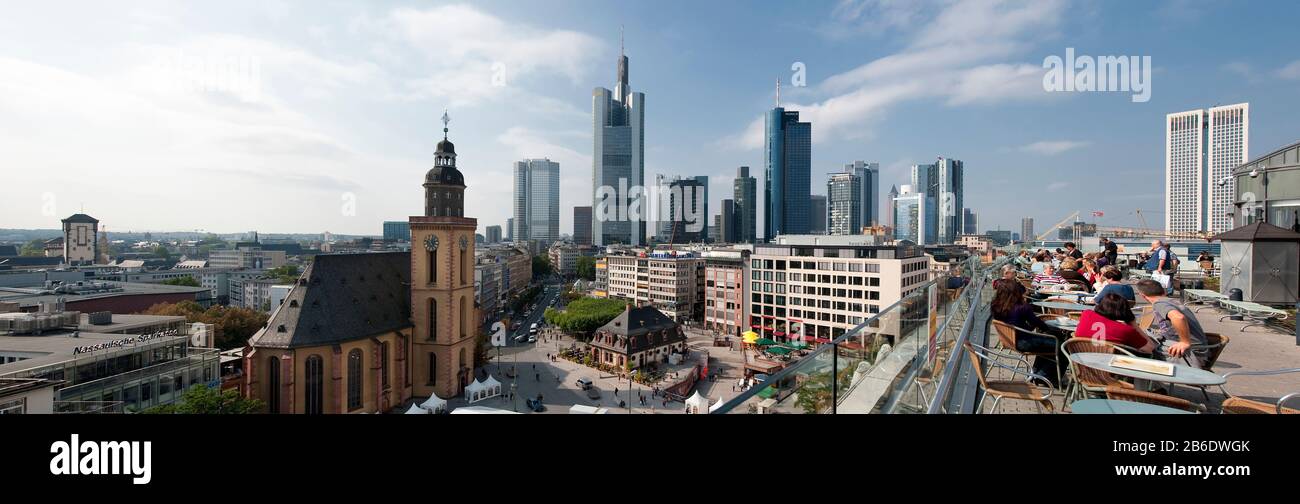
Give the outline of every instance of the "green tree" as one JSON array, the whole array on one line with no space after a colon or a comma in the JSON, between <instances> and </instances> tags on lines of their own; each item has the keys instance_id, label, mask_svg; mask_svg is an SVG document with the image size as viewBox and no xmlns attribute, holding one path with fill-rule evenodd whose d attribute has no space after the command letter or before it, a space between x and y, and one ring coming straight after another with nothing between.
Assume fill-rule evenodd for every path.
<instances>
[{"instance_id":1,"label":"green tree","mask_svg":"<svg viewBox=\"0 0 1300 504\"><path fill-rule=\"evenodd\" d=\"M251 336L264 326L269 318L267 313L249 309L216 305L206 309L194 301L181 301L183 302L157 304L146 310L143 314L173 316L184 316L189 323L202 323L214 325L216 346L223 350L243 347Z\"/></svg>"},{"instance_id":2,"label":"green tree","mask_svg":"<svg viewBox=\"0 0 1300 504\"><path fill-rule=\"evenodd\" d=\"M595 281L595 265L596 261L594 257L578 257L576 261L576 273L578 277L586 280Z\"/></svg>"},{"instance_id":3,"label":"green tree","mask_svg":"<svg viewBox=\"0 0 1300 504\"><path fill-rule=\"evenodd\" d=\"M627 303L618 299L582 298L570 302L563 311L548 307L544 313L544 318L548 324L552 325L578 337L587 338L593 332L616 317L626 309Z\"/></svg>"},{"instance_id":4,"label":"green tree","mask_svg":"<svg viewBox=\"0 0 1300 504\"><path fill-rule=\"evenodd\" d=\"M553 270L549 257L545 255L538 255L532 257L532 277L538 277L550 274Z\"/></svg>"},{"instance_id":5,"label":"green tree","mask_svg":"<svg viewBox=\"0 0 1300 504\"><path fill-rule=\"evenodd\" d=\"M268 275L281 282L291 284L296 282L300 275L300 271L297 265L287 264L280 267L275 268L268 271Z\"/></svg>"},{"instance_id":6,"label":"green tree","mask_svg":"<svg viewBox=\"0 0 1300 504\"><path fill-rule=\"evenodd\" d=\"M164 280L161 284L168 285L181 286L196 287L200 287L200 284L198 280L191 276L187 276Z\"/></svg>"},{"instance_id":7,"label":"green tree","mask_svg":"<svg viewBox=\"0 0 1300 504\"><path fill-rule=\"evenodd\" d=\"M192 386L184 392L179 402L145 409L142 413L147 414L251 414L260 413L264 407L263 401L254 399L247 399L240 396L237 390L233 389L221 390L217 388L211 388L205 385L198 384Z\"/></svg>"},{"instance_id":8,"label":"green tree","mask_svg":"<svg viewBox=\"0 0 1300 504\"><path fill-rule=\"evenodd\" d=\"M170 259L171 255L168 249L164 246L161 245L156 247L152 250L153 255L165 259Z\"/></svg>"},{"instance_id":9,"label":"green tree","mask_svg":"<svg viewBox=\"0 0 1300 504\"><path fill-rule=\"evenodd\" d=\"M45 240L39 239L34 239L23 245L20 250L20 255L29 257L38 256L44 256L44 244Z\"/></svg>"}]
</instances>

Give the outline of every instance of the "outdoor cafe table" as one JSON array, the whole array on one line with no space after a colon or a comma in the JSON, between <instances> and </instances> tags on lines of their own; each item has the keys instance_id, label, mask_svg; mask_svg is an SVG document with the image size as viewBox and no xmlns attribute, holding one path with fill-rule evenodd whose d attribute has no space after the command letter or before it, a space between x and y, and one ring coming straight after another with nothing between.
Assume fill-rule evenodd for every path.
<instances>
[{"instance_id":1,"label":"outdoor cafe table","mask_svg":"<svg viewBox=\"0 0 1300 504\"><path fill-rule=\"evenodd\" d=\"M1033 305L1045 308L1054 309L1059 309L1069 311L1083 311L1091 309L1092 307L1084 304L1064 302L1040 301L1032 303Z\"/></svg>"},{"instance_id":2,"label":"outdoor cafe table","mask_svg":"<svg viewBox=\"0 0 1300 504\"><path fill-rule=\"evenodd\" d=\"M1225 378L1214 373L1183 364L1174 363L1174 374L1170 376L1111 366L1110 362L1117 354L1105 353L1094 353L1087 352L1070 354L1070 359L1076 364L1122 376L1151 381L1200 387L1212 385L1221 385L1226 382ZM1136 357L1129 357L1135 359L1143 359Z\"/></svg>"},{"instance_id":3,"label":"outdoor cafe table","mask_svg":"<svg viewBox=\"0 0 1300 504\"><path fill-rule=\"evenodd\" d=\"M1078 327L1078 322L1079 321L1067 318L1057 318L1053 319L1046 319L1045 322L1049 325L1056 328L1068 331L1075 331Z\"/></svg>"},{"instance_id":4,"label":"outdoor cafe table","mask_svg":"<svg viewBox=\"0 0 1300 504\"><path fill-rule=\"evenodd\" d=\"M1074 402L1070 406L1070 411L1075 414L1194 414L1191 412L1157 405L1127 401L1100 399L1087 399Z\"/></svg>"}]
</instances>

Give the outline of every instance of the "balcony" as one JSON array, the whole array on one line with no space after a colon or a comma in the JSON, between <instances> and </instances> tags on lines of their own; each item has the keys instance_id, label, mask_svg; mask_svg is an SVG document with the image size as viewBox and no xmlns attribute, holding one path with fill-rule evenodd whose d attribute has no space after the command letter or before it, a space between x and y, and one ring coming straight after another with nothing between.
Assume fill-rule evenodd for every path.
<instances>
[{"instance_id":1,"label":"balcony","mask_svg":"<svg viewBox=\"0 0 1300 504\"><path fill-rule=\"evenodd\" d=\"M1140 409L1144 412L1176 413L1175 409L1206 413L1268 412L1300 409L1300 368L1300 339L1292 335L1294 327L1228 319L1231 314L1200 298L1190 305L1205 331L1226 336L1222 352L1201 377L1223 385L1196 386L1174 383L1159 387L1159 398L1081 386L1096 374L1083 365L1082 352L1076 352L1076 366L1065 368L1061 387L1053 387L1040 376L1028 376L1031 360L1002 345L990 321L993 275L1006 263L1006 259L990 264L968 262L963 269L972 273L970 285L960 290L946 289L948 277L939 277L851 330L799 358L789 360L758 380L747 380L745 391L718 406L713 413L835 414L840 413L876 414L1073 413L1075 404L1083 404L1088 414L1101 404L1105 413ZM1119 388L1132 388L1131 378L1114 376ZM753 349L758 360L782 353ZM1183 370L1184 379L1194 373Z\"/></svg>"}]
</instances>

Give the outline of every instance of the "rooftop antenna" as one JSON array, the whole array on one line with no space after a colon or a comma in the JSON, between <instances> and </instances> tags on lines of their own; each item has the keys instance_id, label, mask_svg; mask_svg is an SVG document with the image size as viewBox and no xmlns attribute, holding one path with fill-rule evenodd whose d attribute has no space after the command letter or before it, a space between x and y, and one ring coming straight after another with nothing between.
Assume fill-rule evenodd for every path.
<instances>
[{"instance_id":1,"label":"rooftop antenna","mask_svg":"<svg viewBox=\"0 0 1300 504\"><path fill-rule=\"evenodd\" d=\"M624 46L624 27L621 23L620 28L620 54L621 56L625 55Z\"/></svg>"},{"instance_id":2,"label":"rooftop antenna","mask_svg":"<svg viewBox=\"0 0 1300 504\"><path fill-rule=\"evenodd\" d=\"M776 104L776 107L780 108L780 81L779 76L776 79L776 96L775 100Z\"/></svg>"}]
</instances>

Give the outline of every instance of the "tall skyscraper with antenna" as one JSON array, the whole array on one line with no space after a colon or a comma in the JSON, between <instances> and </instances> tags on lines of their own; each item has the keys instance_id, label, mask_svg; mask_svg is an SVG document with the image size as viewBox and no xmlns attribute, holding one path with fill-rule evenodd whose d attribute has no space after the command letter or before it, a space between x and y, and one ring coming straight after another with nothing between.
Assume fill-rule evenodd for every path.
<instances>
[{"instance_id":1,"label":"tall skyscraper with antenna","mask_svg":"<svg viewBox=\"0 0 1300 504\"><path fill-rule=\"evenodd\" d=\"M640 189L644 184L644 120L645 116L644 93L632 92L629 83L628 59L623 50L622 34L620 34L620 53L614 91L599 86L593 92L592 112L593 120L593 162L592 240L595 245L623 244L642 245L646 239L645 219L647 210L646 199Z\"/></svg>"}]
</instances>

